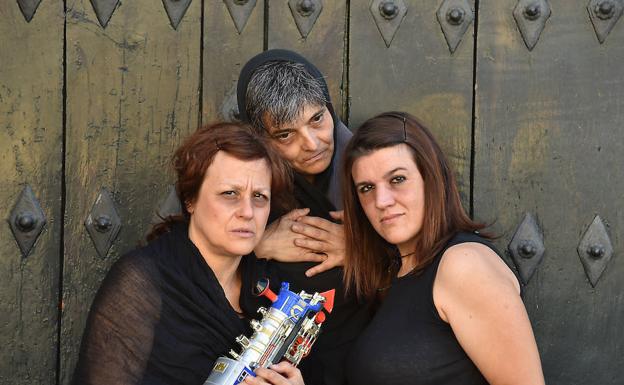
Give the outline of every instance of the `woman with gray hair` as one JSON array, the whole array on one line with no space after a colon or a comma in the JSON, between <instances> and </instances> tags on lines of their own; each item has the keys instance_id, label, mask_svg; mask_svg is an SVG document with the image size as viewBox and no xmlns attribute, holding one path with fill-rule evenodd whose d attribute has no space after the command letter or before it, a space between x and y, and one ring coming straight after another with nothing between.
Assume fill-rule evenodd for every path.
<instances>
[{"instance_id":1,"label":"woman with gray hair","mask_svg":"<svg viewBox=\"0 0 624 385\"><path fill-rule=\"evenodd\" d=\"M277 260L279 275L290 282L294 290L321 291L336 288L336 300L333 312L324 325L324 330L310 356L300 366L307 385L321 384L331 385L344 383L343 369L345 356L352 342L368 322L370 317L368 308L357 303L354 297L345 299L342 281L342 263L344 256L344 230L341 223L342 213L340 178L338 170L344 148L351 134L335 113L323 75L315 66L298 54L285 50L269 50L254 57L243 68L239 78L237 94L241 120L251 123L258 132L269 136L271 144L295 171L294 194L298 208L281 217L272 211L265 236L254 250L258 257ZM323 263L315 266L315 261Z\"/></svg>"}]
</instances>

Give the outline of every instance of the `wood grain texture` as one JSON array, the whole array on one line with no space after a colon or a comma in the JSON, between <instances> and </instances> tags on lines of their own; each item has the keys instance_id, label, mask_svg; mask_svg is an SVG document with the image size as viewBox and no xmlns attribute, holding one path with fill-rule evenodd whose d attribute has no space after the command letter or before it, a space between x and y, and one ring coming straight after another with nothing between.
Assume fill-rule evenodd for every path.
<instances>
[{"instance_id":1,"label":"wood grain texture","mask_svg":"<svg viewBox=\"0 0 624 385\"><path fill-rule=\"evenodd\" d=\"M102 278L119 255L135 247L146 233L157 206L165 197L173 179L170 164L171 155L184 136L197 129L199 113L199 82L201 1L193 1L176 31L172 28L162 3L144 0L121 3L114 12L106 28L100 27L89 0L77 0L68 3L67 26L67 123L65 256L63 287L63 314L61 334L61 384L67 384L72 375L89 306ZM99 257L85 228L84 222L101 188L106 188L112 195L123 226L106 258Z\"/></svg>"},{"instance_id":2,"label":"wood grain texture","mask_svg":"<svg viewBox=\"0 0 624 385\"><path fill-rule=\"evenodd\" d=\"M60 240L62 228L61 200L63 81L63 1L52 0L41 3L30 23L26 22L16 2L7 2L0 7L0 172L2 179L0 189L0 305L0 384L54 384L57 352L58 300L60 265ZM9 226L8 217L25 184L30 185L45 214L47 223L28 256L23 258Z\"/></svg>"},{"instance_id":3,"label":"wood grain texture","mask_svg":"<svg viewBox=\"0 0 624 385\"><path fill-rule=\"evenodd\" d=\"M273 1L269 5L268 36L268 48L278 48L289 49L301 54L317 66L324 75L328 85L333 105L336 112L341 118L346 118L346 83L347 79L345 58L346 48L345 40L347 28L346 20L347 4L346 0L326 0L322 1L323 8L307 37L303 38L298 30L287 0Z\"/></svg>"},{"instance_id":4,"label":"wood grain texture","mask_svg":"<svg viewBox=\"0 0 624 385\"><path fill-rule=\"evenodd\" d=\"M370 1L351 2L349 78L350 112L350 123L353 130L365 120L379 113L392 110L409 112L419 118L434 134L454 167L465 207L469 205L473 65L473 24L467 31L454 54L450 52L435 14L441 2L429 0L425 1L406 1L408 10L390 46L386 46L370 11Z\"/></svg>"},{"instance_id":5,"label":"wood grain texture","mask_svg":"<svg viewBox=\"0 0 624 385\"><path fill-rule=\"evenodd\" d=\"M250 58L263 51L264 19L264 1L258 0L243 31L239 34L227 8L223 1L206 1L204 7L204 34L203 57L203 93L202 120L204 124L220 120L232 120L234 112L238 111L236 101L236 86L241 68Z\"/></svg>"},{"instance_id":6,"label":"wood grain texture","mask_svg":"<svg viewBox=\"0 0 624 385\"><path fill-rule=\"evenodd\" d=\"M624 123L624 77L620 68L624 58L624 24L621 19L603 45L599 44L589 19L585 2L551 0L552 14L533 52L528 51L516 27L512 14L516 0L481 0L478 33L475 163L475 215L482 220L496 220L495 230L503 237L497 241L502 251L506 247L526 212L532 212L542 229L546 250L543 261L527 287L525 300L534 328L548 384L620 384L623 373L620 358L624 356L624 329L618 326L624 319L624 263L622 259L624 219L621 208L624 198L624 181L621 170L624 159L624 142L621 128ZM576 250L583 234L597 213L607 224L615 254L594 290L589 284Z\"/></svg>"}]
</instances>

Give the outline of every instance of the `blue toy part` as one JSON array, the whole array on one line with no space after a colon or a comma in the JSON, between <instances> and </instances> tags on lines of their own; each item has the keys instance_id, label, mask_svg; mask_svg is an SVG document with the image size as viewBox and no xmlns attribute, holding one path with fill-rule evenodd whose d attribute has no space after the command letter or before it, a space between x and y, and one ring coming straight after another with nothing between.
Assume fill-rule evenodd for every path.
<instances>
[{"instance_id":1,"label":"blue toy part","mask_svg":"<svg viewBox=\"0 0 624 385\"><path fill-rule=\"evenodd\" d=\"M283 282L276 300L271 307L275 308L285 314L295 322L303 315L310 311L317 312L321 310L323 304L319 302L314 305L310 305L310 299L306 300L299 295L289 290L289 283Z\"/></svg>"}]
</instances>

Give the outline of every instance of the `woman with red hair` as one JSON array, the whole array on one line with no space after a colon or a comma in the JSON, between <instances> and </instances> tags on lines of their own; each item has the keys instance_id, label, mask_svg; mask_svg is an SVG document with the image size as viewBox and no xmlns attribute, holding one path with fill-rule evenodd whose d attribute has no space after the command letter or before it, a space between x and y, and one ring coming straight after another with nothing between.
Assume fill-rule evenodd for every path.
<instances>
[{"instance_id":1,"label":"woman with red hair","mask_svg":"<svg viewBox=\"0 0 624 385\"><path fill-rule=\"evenodd\" d=\"M256 259L252 251L262 237L272 202L286 200L273 198L287 192L292 183L287 167L261 136L254 135L248 126L237 123L218 123L200 129L188 138L177 150L174 157L174 167L177 174L176 190L183 205L183 215L168 218L148 236L148 244L121 257L109 272L96 296L89 315L74 379L74 384L151 384L203 384L218 357L227 354L238 335L250 335L249 320L263 302L252 295L252 286L259 278L270 274L265 263ZM258 370L258 378L249 381L294 384L302 383L300 372L296 368L283 363L269 369Z\"/></svg>"}]
</instances>

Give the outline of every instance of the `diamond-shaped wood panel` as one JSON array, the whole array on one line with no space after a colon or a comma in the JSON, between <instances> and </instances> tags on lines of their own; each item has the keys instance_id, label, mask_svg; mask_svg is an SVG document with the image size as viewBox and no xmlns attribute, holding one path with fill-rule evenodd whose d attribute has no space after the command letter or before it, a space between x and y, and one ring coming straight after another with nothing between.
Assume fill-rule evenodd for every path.
<instances>
[{"instance_id":1,"label":"diamond-shaped wood panel","mask_svg":"<svg viewBox=\"0 0 624 385\"><path fill-rule=\"evenodd\" d=\"M223 0L232 18L236 28L239 34L242 32L253 10L256 5L256 0Z\"/></svg>"},{"instance_id":2,"label":"diamond-shaped wood panel","mask_svg":"<svg viewBox=\"0 0 624 385\"><path fill-rule=\"evenodd\" d=\"M540 229L532 215L526 212L524 219L518 227L511 241L507 247L517 268L520 276L524 284L527 284L535 272L543 257L545 250L543 239Z\"/></svg>"},{"instance_id":3,"label":"diamond-shaped wood panel","mask_svg":"<svg viewBox=\"0 0 624 385\"><path fill-rule=\"evenodd\" d=\"M17 0L17 2L22 13L26 21L29 22L31 21L41 1L42 0Z\"/></svg>"},{"instance_id":4,"label":"diamond-shaped wood panel","mask_svg":"<svg viewBox=\"0 0 624 385\"><path fill-rule=\"evenodd\" d=\"M179 24L187 10L192 0L163 0L163 4L171 24L173 28L177 30Z\"/></svg>"},{"instance_id":5,"label":"diamond-shaped wood panel","mask_svg":"<svg viewBox=\"0 0 624 385\"><path fill-rule=\"evenodd\" d=\"M302 37L306 38L312 29L322 10L323 6L322 0L289 0L288 4L298 29Z\"/></svg>"},{"instance_id":6,"label":"diamond-shaped wood panel","mask_svg":"<svg viewBox=\"0 0 624 385\"><path fill-rule=\"evenodd\" d=\"M96 14L96 16L100 24L105 29L112 15L119 3L119 0L90 0L93 8Z\"/></svg>"},{"instance_id":7,"label":"diamond-shaped wood panel","mask_svg":"<svg viewBox=\"0 0 624 385\"><path fill-rule=\"evenodd\" d=\"M41 207L30 186L26 185L20 194L14 206L8 219L9 225L21 251L23 258L28 255L40 234L46 222L46 217Z\"/></svg>"},{"instance_id":8,"label":"diamond-shaped wood panel","mask_svg":"<svg viewBox=\"0 0 624 385\"><path fill-rule=\"evenodd\" d=\"M603 43L608 35L622 15L624 9L624 5L620 1L612 0L591 0L587 6L588 13L598 39L601 45Z\"/></svg>"},{"instance_id":9,"label":"diamond-shaped wood panel","mask_svg":"<svg viewBox=\"0 0 624 385\"><path fill-rule=\"evenodd\" d=\"M226 94L220 107L220 111L221 117L225 120L229 121L233 121L240 120L240 113L238 108L237 93L237 83L234 83L231 89Z\"/></svg>"},{"instance_id":10,"label":"diamond-shaped wood panel","mask_svg":"<svg viewBox=\"0 0 624 385\"><path fill-rule=\"evenodd\" d=\"M106 189L102 188L95 201L84 223L97 251L99 256L105 258L112 244L120 231L121 225L121 221L118 215L113 201L110 195Z\"/></svg>"},{"instance_id":11,"label":"diamond-shaped wood panel","mask_svg":"<svg viewBox=\"0 0 624 385\"><path fill-rule=\"evenodd\" d=\"M170 185L168 190L167 195L160 204L156 215L159 221L163 220L169 216L182 214L182 207L179 199L174 185Z\"/></svg>"},{"instance_id":12,"label":"diamond-shaped wood panel","mask_svg":"<svg viewBox=\"0 0 624 385\"><path fill-rule=\"evenodd\" d=\"M592 223L588 228L582 238L577 249L580 258L587 276L592 286L595 287L604 271L613 254L613 248L605 226L601 218L597 214Z\"/></svg>"},{"instance_id":13,"label":"diamond-shaped wood panel","mask_svg":"<svg viewBox=\"0 0 624 385\"><path fill-rule=\"evenodd\" d=\"M387 47L389 47L401 23L407 12L407 7L403 0L373 0L370 7L370 11Z\"/></svg>"},{"instance_id":14,"label":"diamond-shaped wood panel","mask_svg":"<svg viewBox=\"0 0 624 385\"><path fill-rule=\"evenodd\" d=\"M513 12L513 15L526 46L531 51L535 46L538 41L547 21L551 14L551 8L546 0L519 0Z\"/></svg>"},{"instance_id":15,"label":"diamond-shaped wood panel","mask_svg":"<svg viewBox=\"0 0 624 385\"><path fill-rule=\"evenodd\" d=\"M450 52L454 53L461 40L474 18L474 14L467 0L445 0L439 8L436 14L438 21L440 24L449 48Z\"/></svg>"}]
</instances>

